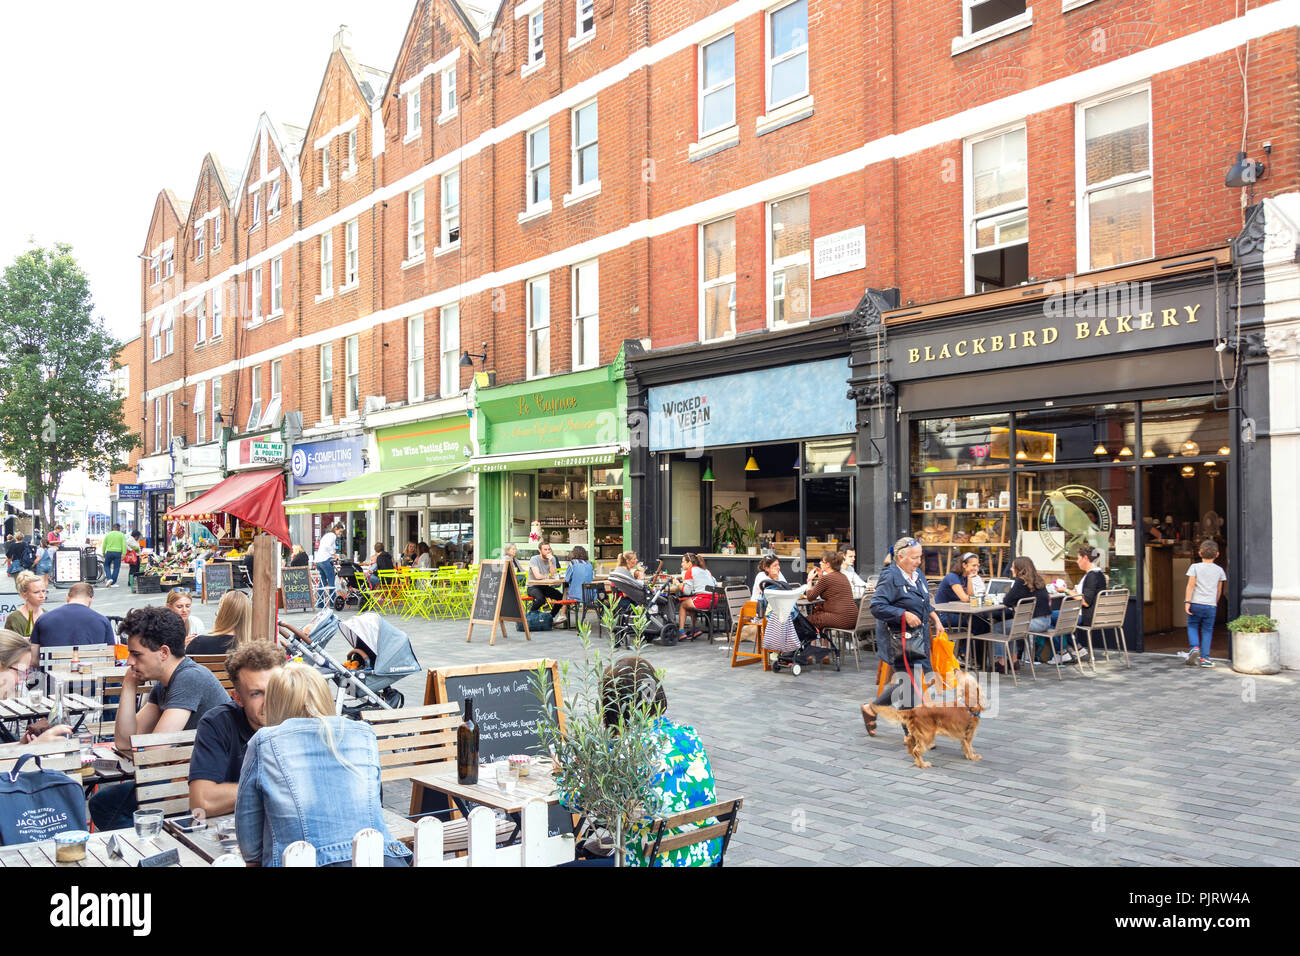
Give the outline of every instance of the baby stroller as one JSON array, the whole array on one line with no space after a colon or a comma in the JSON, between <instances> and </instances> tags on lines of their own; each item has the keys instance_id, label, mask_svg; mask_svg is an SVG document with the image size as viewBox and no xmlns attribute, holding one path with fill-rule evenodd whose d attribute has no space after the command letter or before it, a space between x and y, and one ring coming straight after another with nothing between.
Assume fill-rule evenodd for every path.
<instances>
[{"instance_id":1,"label":"baby stroller","mask_svg":"<svg viewBox=\"0 0 1300 956\"><path fill-rule=\"evenodd\" d=\"M291 653L314 665L329 680L336 684L336 713L356 719L363 710L399 708L404 702L404 695L392 686L399 680L420 670L420 665L406 634L375 613L360 614L343 623L331 610L323 610L315 616L306 631L306 641L281 630L282 642ZM340 633L350 648L342 663L324 650L325 645Z\"/></svg>"},{"instance_id":2,"label":"baby stroller","mask_svg":"<svg viewBox=\"0 0 1300 956\"><path fill-rule=\"evenodd\" d=\"M680 630L671 612L670 603L666 594L668 583L666 579L656 588L647 587L635 593L622 595L617 605L614 633L616 647L630 647L635 637L634 621L637 607L645 607L647 623L642 640L669 646L676 645L680 638Z\"/></svg>"},{"instance_id":3,"label":"baby stroller","mask_svg":"<svg viewBox=\"0 0 1300 956\"><path fill-rule=\"evenodd\" d=\"M840 671L840 654L833 642L816 643L822 639L814 624L796 611L796 602L806 589L806 585L786 590L777 581L764 588L763 595L768 605L767 621L763 634L763 648L770 653L772 671L778 672L788 666L794 676L798 676L806 665L831 660L836 671Z\"/></svg>"},{"instance_id":4,"label":"baby stroller","mask_svg":"<svg viewBox=\"0 0 1300 956\"><path fill-rule=\"evenodd\" d=\"M361 593L358 583L358 576L363 575L364 571L360 565L350 560L342 559L337 562L336 571L335 590L331 603L335 611L342 611L348 606L359 606L361 601Z\"/></svg>"}]
</instances>

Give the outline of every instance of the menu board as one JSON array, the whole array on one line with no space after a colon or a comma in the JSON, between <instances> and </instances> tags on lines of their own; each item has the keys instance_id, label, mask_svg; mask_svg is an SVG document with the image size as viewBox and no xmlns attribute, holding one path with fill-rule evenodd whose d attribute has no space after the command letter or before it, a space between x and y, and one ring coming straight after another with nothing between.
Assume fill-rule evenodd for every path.
<instances>
[{"instance_id":1,"label":"menu board","mask_svg":"<svg viewBox=\"0 0 1300 956\"><path fill-rule=\"evenodd\" d=\"M227 562L211 562L204 565L203 574L202 602L206 604L212 601L218 601L227 592L234 589L234 566Z\"/></svg>"},{"instance_id":2,"label":"menu board","mask_svg":"<svg viewBox=\"0 0 1300 956\"><path fill-rule=\"evenodd\" d=\"M488 625L491 629L490 645L495 645L498 623L505 621L516 621L522 624L527 639L531 640L522 606L522 601L517 580L510 559L483 561L480 566L470 618L467 642L471 641L475 625Z\"/></svg>"},{"instance_id":3,"label":"menu board","mask_svg":"<svg viewBox=\"0 0 1300 956\"><path fill-rule=\"evenodd\" d=\"M285 566L281 568L281 590L284 610L293 610L310 611L314 605L309 567L302 566L294 567Z\"/></svg>"},{"instance_id":4,"label":"menu board","mask_svg":"<svg viewBox=\"0 0 1300 956\"><path fill-rule=\"evenodd\" d=\"M68 584L82 581L82 552L78 549L60 549L55 553L54 570L54 580L61 584Z\"/></svg>"}]
</instances>

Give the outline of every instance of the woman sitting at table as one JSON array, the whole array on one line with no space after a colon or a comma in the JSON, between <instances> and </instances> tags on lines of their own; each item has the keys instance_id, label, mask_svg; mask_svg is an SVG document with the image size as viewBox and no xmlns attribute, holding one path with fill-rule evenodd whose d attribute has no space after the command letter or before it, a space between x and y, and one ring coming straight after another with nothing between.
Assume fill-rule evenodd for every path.
<instances>
[{"instance_id":1,"label":"woman sitting at table","mask_svg":"<svg viewBox=\"0 0 1300 956\"><path fill-rule=\"evenodd\" d=\"M637 567L638 561L636 553L632 551L626 551L619 555L616 566L609 575L608 584L609 588L632 599L633 604L643 605L647 600L648 590L643 580L644 572Z\"/></svg>"},{"instance_id":2,"label":"woman sitting at table","mask_svg":"<svg viewBox=\"0 0 1300 956\"><path fill-rule=\"evenodd\" d=\"M583 585L591 583L594 579L594 568L589 559L588 553L582 545L575 545L571 550L569 564L565 570L566 598L581 602L583 598Z\"/></svg>"},{"instance_id":3,"label":"woman sitting at table","mask_svg":"<svg viewBox=\"0 0 1300 956\"><path fill-rule=\"evenodd\" d=\"M174 588L169 591L165 600L165 606L170 609L186 622L187 630L187 641L192 639L203 631L204 625L197 615L191 614L192 600L192 592L186 588Z\"/></svg>"},{"instance_id":4,"label":"woman sitting at table","mask_svg":"<svg viewBox=\"0 0 1300 956\"><path fill-rule=\"evenodd\" d=\"M758 570L751 594L751 601L760 602L760 617L762 613L763 591L769 583L773 581L785 584L785 579L781 571L779 558L775 555L769 554L761 558L758 564Z\"/></svg>"},{"instance_id":5,"label":"woman sitting at table","mask_svg":"<svg viewBox=\"0 0 1300 956\"><path fill-rule=\"evenodd\" d=\"M505 544L503 551L503 559L509 561L513 570L517 573L523 570L517 555L517 545L513 543Z\"/></svg>"},{"instance_id":6,"label":"woman sitting at table","mask_svg":"<svg viewBox=\"0 0 1300 956\"><path fill-rule=\"evenodd\" d=\"M417 556L415 566L421 569L434 569L434 564L430 546L425 542L420 542L417 547Z\"/></svg>"},{"instance_id":7,"label":"woman sitting at table","mask_svg":"<svg viewBox=\"0 0 1300 956\"><path fill-rule=\"evenodd\" d=\"M678 604L679 629L683 632L683 637L692 638L700 636L703 632L698 628L688 634L686 631L686 619L691 609L704 611L712 609L716 602L717 595L708 591L708 587L717 587L717 581L705 566L703 559L697 554L687 552L682 559L682 573L681 597Z\"/></svg>"},{"instance_id":8,"label":"woman sitting at table","mask_svg":"<svg viewBox=\"0 0 1300 956\"><path fill-rule=\"evenodd\" d=\"M1100 552L1091 545L1082 545L1076 551L1076 565L1084 575L1077 588L1070 589L1067 593L1068 597L1081 599L1082 605L1078 625L1082 627L1090 625L1100 591L1107 589L1107 578L1104 572L1094 565L1100 557ZM1066 641L1064 637L1053 638L1055 654L1048 664L1066 664L1074 662L1074 656L1072 651L1065 650ZM1055 626L1060 613L1058 609L1051 614L1051 622ZM1086 659L1088 654L1087 646L1080 646L1081 659Z\"/></svg>"},{"instance_id":9,"label":"woman sitting at table","mask_svg":"<svg viewBox=\"0 0 1300 956\"><path fill-rule=\"evenodd\" d=\"M0 632L0 698L15 697L25 686L33 654L33 647L26 637L7 629ZM42 720L21 736L20 743L44 743L67 737L71 734L71 726L61 724L41 730Z\"/></svg>"},{"instance_id":10,"label":"woman sitting at table","mask_svg":"<svg viewBox=\"0 0 1300 956\"><path fill-rule=\"evenodd\" d=\"M1051 628L1051 616L1050 597L1045 581L1030 558L1021 556L1015 559L1010 567L1015 581L1003 597L1002 604L1013 611L1020 600L1031 597L1036 601L1030 625L1030 631L1045 631ZM1007 673L1007 666L1005 660L1006 653L1002 645L995 645L996 668L999 673ZM1009 633L1012 619L1008 616L997 622L996 629L999 633ZM1013 648L1013 666L1018 670L1019 664L1017 649Z\"/></svg>"},{"instance_id":11,"label":"woman sitting at table","mask_svg":"<svg viewBox=\"0 0 1300 956\"><path fill-rule=\"evenodd\" d=\"M251 639L252 615L252 601L244 591L228 591L221 599L212 632L189 639L185 647L186 656L225 654L232 652Z\"/></svg>"},{"instance_id":12,"label":"woman sitting at table","mask_svg":"<svg viewBox=\"0 0 1300 956\"><path fill-rule=\"evenodd\" d=\"M30 637L36 620L45 612L44 608L49 586L47 577L28 571L22 571L17 576L15 582L18 596L22 598L23 604L10 613L6 619L4 628L25 637Z\"/></svg>"},{"instance_id":13,"label":"woman sitting at table","mask_svg":"<svg viewBox=\"0 0 1300 956\"><path fill-rule=\"evenodd\" d=\"M983 580L979 575L980 565L979 556L972 552L966 552L960 556L958 569L950 572L943 578L934 599L935 604L954 602L968 603L972 593L981 593L986 589ZM971 623L973 634L988 633L990 627L987 621L977 616L972 616ZM958 616L950 614L940 614L941 621L947 627L964 627L965 623Z\"/></svg>"},{"instance_id":14,"label":"woman sitting at table","mask_svg":"<svg viewBox=\"0 0 1300 956\"><path fill-rule=\"evenodd\" d=\"M379 571L393 571L395 568L392 556L386 550L382 540L375 543L375 550L370 561L366 576L369 586L373 589L379 588L381 583Z\"/></svg>"},{"instance_id":15,"label":"woman sitting at table","mask_svg":"<svg viewBox=\"0 0 1300 956\"><path fill-rule=\"evenodd\" d=\"M818 629L833 628L851 631L855 629L858 616L858 607L853 597L851 584L842 572L843 555L837 551L826 551L821 559L816 583L804 595L810 603L822 597L823 603L819 606L810 607L807 617Z\"/></svg>"},{"instance_id":16,"label":"woman sitting at table","mask_svg":"<svg viewBox=\"0 0 1300 956\"><path fill-rule=\"evenodd\" d=\"M245 861L280 867L285 848L299 840L313 844L318 866L350 866L354 834L371 827L384 835L384 866L409 866L410 850L392 838L384 820L380 791L380 761L375 733L366 723L335 716L335 705L325 679L311 666L293 662L271 673L264 698L264 726L249 741L238 785L235 810L238 844Z\"/></svg>"}]
</instances>

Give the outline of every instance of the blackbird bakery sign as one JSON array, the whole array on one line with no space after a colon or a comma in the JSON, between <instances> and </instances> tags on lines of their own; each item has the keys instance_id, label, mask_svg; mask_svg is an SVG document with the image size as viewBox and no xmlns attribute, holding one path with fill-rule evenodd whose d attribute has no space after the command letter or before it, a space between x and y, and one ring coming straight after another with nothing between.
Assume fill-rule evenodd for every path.
<instances>
[{"instance_id":1,"label":"blackbird bakery sign","mask_svg":"<svg viewBox=\"0 0 1300 956\"><path fill-rule=\"evenodd\" d=\"M1152 295L1149 290L1143 295L1119 296L1091 294L1085 303L1067 295L1048 298L1036 312L1006 319L985 315L959 326L946 320L941 329L926 321L891 328L889 336L890 377L896 381L1094 357L1134 351L1174 347L1209 341L1215 337L1216 319L1212 290L1185 291L1166 295Z\"/></svg>"}]
</instances>

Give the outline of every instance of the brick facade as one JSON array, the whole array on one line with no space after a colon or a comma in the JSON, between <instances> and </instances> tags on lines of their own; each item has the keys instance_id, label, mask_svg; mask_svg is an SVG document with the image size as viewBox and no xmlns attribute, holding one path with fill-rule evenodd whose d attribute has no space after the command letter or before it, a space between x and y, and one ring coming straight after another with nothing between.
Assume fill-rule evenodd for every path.
<instances>
[{"instance_id":1,"label":"brick facade","mask_svg":"<svg viewBox=\"0 0 1300 956\"><path fill-rule=\"evenodd\" d=\"M333 345L334 423L346 418L345 339L358 336L358 395L407 401L408 318L424 316L424 396L439 397L440 309L459 301L459 347L477 353L482 342L502 385L527 377L525 282L545 274L550 280L550 374L573 369L573 265L599 261L599 363L611 361L625 339L649 339L654 348L697 342L701 323L701 224L734 216L735 332L759 331L769 324L768 248L865 225L867 268L809 281L810 298L792 288L784 307L817 319L851 310L867 286L900 288L903 302L925 302L967 294L966 141L1009 126L1024 126L1027 162L1028 275L1039 280L1078 272L1077 103L1126 88L1149 89L1153 256L1218 246L1240 229L1245 190L1226 189L1221 180L1242 140L1242 80L1233 37L1249 35L1250 116L1245 148L1270 166L1252 198L1294 191L1300 183L1296 16L1276 1L1237 17L1225 3L1099 0L1065 11L1053 4L1035 4L1032 25L954 54L962 5L908 1L890 6L851 0L807 0L807 96L768 108L766 54L780 4L687 0L594 1L594 32L580 36L575 0L531 0L500 8L489 23L448 0L418 0L391 76L357 65L342 39L335 42L305 131L260 120L239 183L228 182L213 156L205 157L189 205L164 192L155 205L144 254L174 241L176 275L153 283L149 259L142 260L142 377L133 370L132 391L180 386L177 402L224 365L222 402L242 431L249 415L252 365L261 366L262 408L270 401L271 360L281 361L284 410L299 410L308 429L322 422L320 345ZM734 33L734 135L700 137L700 44ZM597 103L599 191L575 190L573 110ZM544 122L549 126L550 211L531 215L527 204L526 133ZM190 300L201 293L209 318L218 276L225 276L224 335L198 346ZM767 203L806 195L809 221L773 239ZM443 246L441 194L445 177L459 171L459 242ZM219 208L225 231L221 248L195 257L194 221ZM169 308L176 316L174 353L153 362L149 326ZM409 195L424 188L424 250L414 255L409 240ZM529 21L537 8L543 13L544 63L529 69ZM331 294L321 296L321 237L326 228L333 244ZM347 284L347 228L356 219L358 282ZM271 316L272 256L280 257L283 315ZM262 270L261 323L253 319L249 297L256 268ZM271 172L279 168L280 215L267 219ZM455 68L456 111L442 110L447 67ZM153 401L145 402L145 452L153 453ZM262 222L252 228L249 186L261 193ZM410 129L408 103L418 89L420 132ZM194 440L192 415L178 415L174 431ZM321 173L323 137L329 150L329 186ZM345 172L355 131L356 172ZM470 380L456 367L458 389Z\"/></svg>"}]
</instances>

